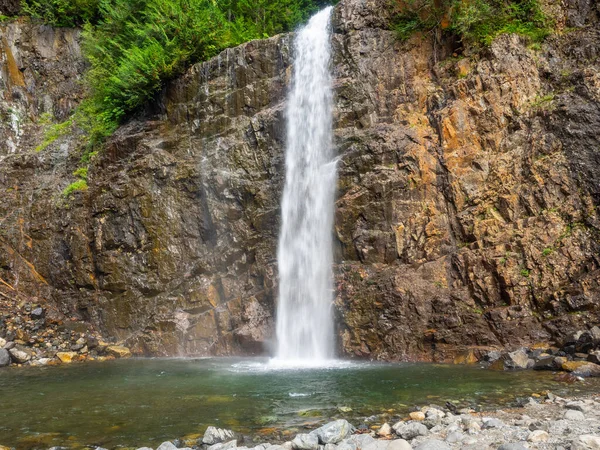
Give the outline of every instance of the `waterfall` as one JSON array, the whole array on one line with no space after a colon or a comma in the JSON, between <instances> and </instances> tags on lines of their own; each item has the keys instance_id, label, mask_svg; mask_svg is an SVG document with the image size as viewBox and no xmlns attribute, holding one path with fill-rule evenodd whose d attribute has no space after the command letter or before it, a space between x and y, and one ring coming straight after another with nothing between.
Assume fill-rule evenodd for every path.
<instances>
[{"instance_id":1,"label":"waterfall","mask_svg":"<svg viewBox=\"0 0 600 450\"><path fill-rule=\"evenodd\" d=\"M279 293L277 316L277 344L276 359L281 360L308 360L312 363L334 358L333 320L331 310L333 297L332 268L332 232L336 176L336 164L332 150L332 84L330 72L331 6L312 17L306 26L297 32L294 43L295 56L292 85L288 96L287 119L287 135L285 184L282 200L282 223L278 247Z\"/></svg>"}]
</instances>

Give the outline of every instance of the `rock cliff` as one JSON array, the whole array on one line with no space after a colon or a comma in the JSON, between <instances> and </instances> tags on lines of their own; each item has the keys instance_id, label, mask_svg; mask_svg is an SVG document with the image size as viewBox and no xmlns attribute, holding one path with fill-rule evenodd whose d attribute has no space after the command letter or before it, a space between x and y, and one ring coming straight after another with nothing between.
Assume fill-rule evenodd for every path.
<instances>
[{"instance_id":1,"label":"rock cliff","mask_svg":"<svg viewBox=\"0 0 600 450\"><path fill-rule=\"evenodd\" d=\"M392 14L381 0L346 0L337 5L334 16L335 144L340 159L335 231L336 310L340 353L368 358L449 360L469 348L512 347L556 339L599 322L600 288L600 9L591 1L568 2L553 11L558 31L537 49L516 36L500 36L487 51L464 55L454 42L425 34L401 43L389 29ZM89 188L64 199L62 190L73 181L83 143L77 131L58 138L42 152L33 151L43 137L45 112L59 120L67 118L82 96L78 81L85 67L79 51L77 32L15 22L1 26L0 54L2 134L7 137L0 142L0 275L3 295L47 305L59 315L82 321L142 353L158 355L252 354L267 351L273 335L277 276L275 259L282 183L285 117L283 108L291 63L291 35L250 42L197 65L169 85L145 111L125 124L89 166Z\"/></svg>"}]
</instances>

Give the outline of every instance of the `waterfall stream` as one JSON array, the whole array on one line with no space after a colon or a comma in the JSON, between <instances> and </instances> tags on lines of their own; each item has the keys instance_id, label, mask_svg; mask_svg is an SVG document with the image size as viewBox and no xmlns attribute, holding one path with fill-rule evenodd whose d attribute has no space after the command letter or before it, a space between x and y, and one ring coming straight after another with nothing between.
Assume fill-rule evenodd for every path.
<instances>
[{"instance_id":1,"label":"waterfall stream","mask_svg":"<svg viewBox=\"0 0 600 450\"><path fill-rule=\"evenodd\" d=\"M287 136L285 185L282 200L282 224L278 246L279 294L277 317L277 360L315 362L331 359L334 355L333 321L331 309L333 297L332 270L332 231L336 177L336 165L332 149L332 83L330 71L331 47L331 30L330 19L332 8L328 7L317 14L295 35L294 50L295 54L292 85L288 96L287 119Z\"/></svg>"}]
</instances>

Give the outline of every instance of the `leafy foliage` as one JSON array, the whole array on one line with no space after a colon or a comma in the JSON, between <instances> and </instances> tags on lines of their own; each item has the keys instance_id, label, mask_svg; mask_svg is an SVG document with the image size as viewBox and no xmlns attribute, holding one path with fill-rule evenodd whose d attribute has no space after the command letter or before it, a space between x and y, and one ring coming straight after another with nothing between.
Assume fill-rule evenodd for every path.
<instances>
[{"instance_id":1,"label":"leafy foliage","mask_svg":"<svg viewBox=\"0 0 600 450\"><path fill-rule=\"evenodd\" d=\"M56 27L74 27L86 23L95 22L99 17L99 0L22 0L21 5L24 13Z\"/></svg>"},{"instance_id":2,"label":"leafy foliage","mask_svg":"<svg viewBox=\"0 0 600 450\"><path fill-rule=\"evenodd\" d=\"M395 28L400 39L407 39L416 31L432 31L438 29L460 36L464 44L476 46L485 46L490 45L494 38L501 34L508 33L516 33L527 37L536 43L548 35L550 22L543 12L538 0L409 0L397 18Z\"/></svg>"},{"instance_id":3,"label":"leafy foliage","mask_svg":"<svg viewBox=\"0 0 600 450\"><path fill-rule=\"evenodd\" d=\"M323 0L98 0L101 20L97 24L87 23L83 37L83 50L91 66L86 76L86 82L90 91L90 97L80 109L80 122L85 124L92 147L114 132L118 124L130 113L152 98L164 85L165 81L177 76L190 64L208 59L224 49L254 39L266 37L280 32L289 30L322 5Z\"/></svg>"}]
</instances>

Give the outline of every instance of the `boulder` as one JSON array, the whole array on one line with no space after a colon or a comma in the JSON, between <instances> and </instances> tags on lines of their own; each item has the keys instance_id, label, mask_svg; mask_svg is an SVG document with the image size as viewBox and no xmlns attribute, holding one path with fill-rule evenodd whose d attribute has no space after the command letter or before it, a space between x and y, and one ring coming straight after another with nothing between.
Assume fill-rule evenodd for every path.
<instances>
[{"instance_id":1,"label":"boulder","mask_svg":"<svg viewBox=\"0 0 600 450\"><path fill-rule=\"evenodd\" d=\"M387 437L391 435L392 435L393 431L389 423L385 423L385 424L381 426L381 427L377 432L378 435L382 437Z\"/></svg>"},{"instance_id":2,"label":"boulder","mask_svg":"<svg viewBox=\"0 0 600 450\"><path fill-rule=\"evenodd\" d=\"M550 436L549 435L546 431L542 430L535 430L530 433L527 438L527 441L536 443L539 442L544 442L548 440Z\"/></svg>"},{"instance_id":3,"label":"boulder","mask_svg":"<svg viewBox=\"0 0 600 450\"><path fill-rule=\"evenodd\" d=\"M233 440L225 443L219 443L208 446L207 450L229 450L236 449L237 447L237 440ZM290 449L292 448L288 449L286 450L292 450Z\"/></svg>"},{"instance_id":4,"label":"boulder","mask_svg":"<svg viewBox=\"0 0 600 450\"><path fill-rule=\"evenodd\" d=\"M107 346L105 351L108 355L113 356L116 358L129 358L132 356L131 352L129 348L122 346L114 345L111 345Z\"/></svg>"},{"instance_id":5,"label":"boulder","mask_svg":"<svg viewBox=\"0 0 600 450\"><path fill-rule=\"evenodd\" d=\"M564 414L564 419L568 420L579 421L584 420L585 416L583 412L575 410L567 410Z\"/></svg>"},{"instance_id":6,"label":"boulder","mask_svg":"<svg viewBox=\"0 0 600 450\"><path fill-rule=\"evenodd\" d=\"M9 351L5 349L1 348L0 349L0 367L4 367L9 366L11 361L11 357Z\"/></svg>"},{"instance_id":7,"label":"boulder","mask_svg":"<svg viewBox=\"0 0 600 450\"><path fill-rule=\"evenodd\" d=\"M324 445L329 443L336 444L340 442L353 433L355 428L347 421L343 419L340 419L329 423L313 431L312 434L315 434L318 438L320 443Z\"/></svg>"},{"instance_id":8,"label":"boulder","mask_svg":"<svg viewBox=\"0 0 600 450\"><path fill-rule=\"evenodd\" d=\"M292 441L292 448L296 450L317 450L319 447L319 440L316 434L308 434L302 433L304 434L298 434Z\"/></svg>"},{"instance_id":9,"label":"boulder","mask_svg":"<svg viewBox=\"0 0 600 450\"><path fill-rule=\"evenodd\" d=\"M57 354L56 352L56 357L63 363L67 364L73 362L77 356L78 354L75 352L58 352Z\"/></svg>"},{"instance_id":10,"label":"boulder","mask_svg":"<svg viewBox=\"0 0 600 450\"><path fill-rule=\"evenodd\" d=\"M589 353L587 357L587 361L596 364L600 364L600 351L598 350L597 350Z\"/></svg>"},{"instance_id":11,"label":"boulder","mask_svg":"<svg viewBox=\"0 0 600 450\"><path fill-rule=\"evenodd\" d=\"M413 439L418 436L426 436L429 431L427 427L423 424L418 422L399 422L393 426L393 428L397 435L404 439L409 440Z\"/></svg>"},{"instance_id":12,"label":"boulder","mask_svg":"<svg viewBox=\"0 0 600 450\"><path fill-rule=\"evenodd\" d=\"M157 449L158 450L177 450L177 448L172 442L166 441L167 442L163 442Z\"/></svg>"},{"instance_id":13,"label":"boulder","mask_svg":"<svg viewBox=\"0 0 600 450\"><path fill-rule=\"evenodd\" d=\"M213 426L209 426L205 432L200 443L208 445L212 445L232 440L235 436L234 432L230 430L217 428Z\"/></svg>"},{"instance_id":14,"label":"boulder","mask_svg":"<svg viewBox=\"0 0 600 450\"><path fill-rule=\"evenodd\" d=\"M10 349L9 352L13 361L18 364L22 364L25 363L31 359L31 355L30 353L19 346Z\"/></svg>"},{"instance_id":15,"label":"boulder","mask_svg":"<svg viewBox=\"0 0 600 450\"><path fill-rule=\"evenodd\" d=\"M409 415L409 417L413 420L418 421L422 421L425 419L425 415L424 413L420 411L415 411L417 412L411 412Z\"/></svg>"},{"instance_id":16,"label":"boulder","mask_svg":"<svg viewBox=\"0 0 600 450\"><path fill-rule=\"evenodd\" d=\"M524 349L520 349L513 352L510 352L503 355L502 358L504 362L504 368L509 370L522 369L527 369L529 362L529 357L527 353Z\"/></svg>"},{"instance_id":17,"label":"boulder","mask_svg":"<svg viewBox=\"0 0 600 450\"><path fill-rule=\"evenodd\" d=\"M412 446L406 440L402 439L397 439L390 441L389 442L387 449L388 450L412 450Z\"/></svg>"},{"instance_id":18,"label":"boulder","mask_svg":"<svg viewBox=\"0 0 600 450\"><path fill-rule=\"evenodd\" d=\"M556 364L556 358L552 356L544 356L546 357L542 357L535 361L533 368L535 370L556 370L560 368L561 367Z\"/></svg>"}]
</instances>

